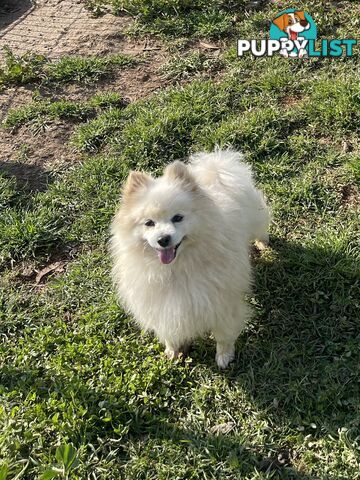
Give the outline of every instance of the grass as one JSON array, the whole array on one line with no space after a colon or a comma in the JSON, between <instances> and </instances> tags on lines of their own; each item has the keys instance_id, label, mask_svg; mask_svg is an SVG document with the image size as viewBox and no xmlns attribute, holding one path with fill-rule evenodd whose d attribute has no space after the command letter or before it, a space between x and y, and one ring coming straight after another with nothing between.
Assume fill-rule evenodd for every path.
<instances>
[{"instance_id":1,"label":"grass","mask_svg":"<svg viewBox=\"0 0 360 480\"><path fill-rule=\"evenodd\" d=\"M5 58L5 63L0 68L0 90L10 85L34 83L44 85L74 83L95 83L101 78L112 73L117 69L120 69L134 64L136 61L129 56L120 54L101 57L87 57L65 56L56 61L52 62L42 55L29 52L22 55L16 55L7 47L4 48Z\"/></svg>"},{"instance_id":2,"label":"grass","mask_svg":"<svg viewBox=\"0 0 360 480\"><path fill-rule=\"evenodd\" d=\"M134 23L128 33L135 35L150 34L167 39L176 40L182 37L193 40L203 38L218 40L241 35L241 38L257 38L259 34L267 32L269 19L273 18L281 11L287 8L299 8L299 2L292 0L285 3L275 0L268 2L254 2L247 0L226 1L222 0L197 0L192 2L184 0L86 0L85 5L94 15L101 15L109 11L116 15L131 15L134 19ZM338 38L343 38L347 35L351 38L356 38L359 26L357 15L353 15L353 1L344 1L340 9L334 4L324 3L319 5L318 0L306 0L301 5L302 9L311 13L316 23L319 35L325 37L331 32L338 31ZM252 31L255 36L248 35Z\"/></svg>"},{"instance_id":3,"label":"grass","mask_svg":"<svg viewBox=\"0 0 360 480\"><path fill-rule=\"evenodd\" d=\"M50 123L56 120L68 120L80 122L95 116L97 112L104 110L115 108L119 109L126 105L125 100L117 92L106 92L104 93L95 95L87 101L76 101L60 100L54 101L38 99L31 103L19 108L9 110L6 118L3 123L4 127L13 131L24 125L33 128L37 134Z\"/></svg>"},{"instance_id":4,"label":"grass","mask_svg":"<svg viewBox=\"0 0 360 480\"><path fill-rule=\"evenodd\" d=\"M289 62L277 57L269 59L236 58L234 46L224 54L222 75L213 79L198 78L185 85L177 84L148 98L125 106L121 95L108 93L80 102L39 100L9 113L6 123L9 128L57 118L77 123L71 143L84 154L83 162L59 174L44 192L28 192L20 188L13 177L0 176L0 363L0 478L143 479L239 479L346 480L359 478L360 457L359 364L359 284L358 221L360 167L357 128L359 121L359 86L358 57L349 60ZM155 338L139 331L117 303L110 283L107 244L109 223L117 205L121 183L133 167L160 172L166 163L200 149L211 149L216 144L241 148L254 169L256 180L269 199L274 219L271 229L270 248L254 259L255 288L249 300L255 312L247 330L238 341L236 362L225 372L218 371L214 363L215 345L208 337L197 341L189 359L170 363ZM348 37L354 30L354 22L346 22L356 9L350 4L323 14ZM78 254L67 262L65 273L47 277L42 285L36 284L36 272L60 258L66 260L68 251L75 248ZM254 33L269 11L251 12L242 27ZM173 58L172 76L197 73L198 66L189 73L188 58Z\"/></svg>"},{"instance_id":5,"label":"grass","mask_svg":"<svg viewBox=\"0 0 360 480\"><path fill-rule=\"evenodd\" d=\"M237 6L243 10L244 1L236 2L238 5L217 0L206 1L202 0L197 0L193 2L178 0L165 1L161 0L150 1L138 0L88 0L85 5L97 16L109 10L118 15L129 14L135 18L136 22L131 31L136 34L148 33L175 38L181 36L192 38L200 37L209 38L221 38L234 32L233 23L233 16Z\"/></svg>"},{"instance_id":6,"label":"grass","mask_svg":"<svg viewBox=\"0 0 360 480\"><path fill-rule=\"evenodd\" d=\"M171 57L169 61L162 67L161 72L168 78L175 80L185 79L205 72L209 74L220 71L223 67L223 63L221 59L214 57L210 57L199 51L195 51L185 55L178 54Z\"/></svg>"}]
</instances>

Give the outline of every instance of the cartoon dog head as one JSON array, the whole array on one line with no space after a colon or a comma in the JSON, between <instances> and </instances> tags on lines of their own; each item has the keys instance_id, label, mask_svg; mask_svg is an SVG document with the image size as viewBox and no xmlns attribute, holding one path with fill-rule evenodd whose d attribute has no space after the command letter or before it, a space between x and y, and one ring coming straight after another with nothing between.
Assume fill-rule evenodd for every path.
<instances>
[{"instance_id":1,"label":"cartoon dog head","mask_svg":"<svg viewBox=\"0 0 360 480\"><path fill-rule=\"evenodd\" d=\"M287 34L289 39L293 41L297 39L299 33L309 29L310 25L305 16L304 11L296 11L292 13L285 13L278 17L273 20L273 22L279 29L283 31Z\"/></svg>"}]
</instances>

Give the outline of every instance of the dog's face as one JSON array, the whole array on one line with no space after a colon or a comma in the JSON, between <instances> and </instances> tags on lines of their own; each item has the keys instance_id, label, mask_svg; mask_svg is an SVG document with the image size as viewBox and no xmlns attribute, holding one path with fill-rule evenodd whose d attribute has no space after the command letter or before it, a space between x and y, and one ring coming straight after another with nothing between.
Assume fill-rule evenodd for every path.
<instances>
[{"instance_id":1,"label":"dog's face","mask_svg":"<svg viewBox=\"0 0 360 480\"><path fill-rule=\"evenodd\" d=\"M278 28L288 34L289 39L293 40L297 39L299 33L309 29L311 24L306 20L304 11L298 11L293 13L286 13L274 19L273 23L278 26Z\"/></svg>"},{"instance_id":2,"label":"dog's face","mask_svg":"<svg viewBox=\"0 0 360 480\"><path fill-rule=\"evenodd\" d=\"M123 202L122 215L127 223L127 228L131 230L131 240L143 248L145 254L157 259L163 264L169 264L173 262L189 242L199 223L198 214L194 200L197 195L198 188L194 180L189 173L186 166L181 162L175 162L166 168L163 176L156 179L145 173L139 172L131 172L123 191Z\"/></svg>"}]
</instances>

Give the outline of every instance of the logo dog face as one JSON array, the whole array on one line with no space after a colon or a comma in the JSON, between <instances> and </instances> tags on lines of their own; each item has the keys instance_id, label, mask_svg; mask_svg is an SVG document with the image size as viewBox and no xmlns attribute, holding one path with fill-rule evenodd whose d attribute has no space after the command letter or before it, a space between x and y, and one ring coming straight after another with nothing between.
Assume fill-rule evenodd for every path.
<instances>
[{"instance_id":1,"label":"logo dog face","mask_svg":"<svg viewBox=\"0 0 360 480\"><path fill-rule=\"evenodd\" d=\"M310 23L306 20L304 11L297 11L293 13L286 13L274 19L273 22L279 29L283 31L287 34L289 39L293 41L298 39L298 34L310 28Z\"/></svg>"}]
</instances>

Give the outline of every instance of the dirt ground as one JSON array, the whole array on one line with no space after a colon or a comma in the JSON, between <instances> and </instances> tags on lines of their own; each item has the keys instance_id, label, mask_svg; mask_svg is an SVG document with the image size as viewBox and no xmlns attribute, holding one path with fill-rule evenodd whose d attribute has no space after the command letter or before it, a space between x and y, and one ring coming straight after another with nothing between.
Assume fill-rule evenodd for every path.
<instances>
[{"instance_id":1,"label":"dirt ground","mask_svg":"<svg viewBox=\"0 0 360 480\"><path fill-rule=\"evenodd\" d=\"M166 51L159 43L150 38L139 41L133 40L124 35L124 31L132 22L131 18L126 16L118 17L108 14L95 19L85 8L81 0L6 0L0 7L0 63L4 61L3 46L9 46L15 55L21 55L28 51L43 54L51 60L55 60L65 55L98 56L120 53L132 55L138 60L137 64L94 85L72 85L59 87L50 91L39 91L43 95L58 99L63 97L73 101L79 98L85 100L96 92L109 90L118 92L130 102L148 95L166 84L167 81L158 70L167 59ZM50 177L49 173L72 163L80 158L67 143L74 128L58 122L40 135L35 135L26 128L21 128L16 132L9 133L2 131L0 138L0 170L16 177L19 183L25 184L32 189L42 189ZM37 86L30 85L9 88L0 94L0 122L4 119L9 109L18 107L31 101Z\"/></svg>"},{"instance_id":2,"label":"dirt ground","mask_svg":"<svg viewBox=\"0 0 360 480\"><path fill-rule=\"evenodd\" d=\"M20 54L30 50L43 54L50 58L57 58L67 54L90 55L101 55L124 49L124 41L120 32L123 28L131 23L131 19L127 17L117 17L107 14L99 18L93 18L85 8L81 0L39 0L35 2L27 0L5 0L5 4L0 8L2 12L0 19L0 47L7 45L15 52Z\"/></svg>"}]
</instances>

